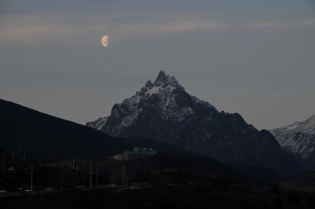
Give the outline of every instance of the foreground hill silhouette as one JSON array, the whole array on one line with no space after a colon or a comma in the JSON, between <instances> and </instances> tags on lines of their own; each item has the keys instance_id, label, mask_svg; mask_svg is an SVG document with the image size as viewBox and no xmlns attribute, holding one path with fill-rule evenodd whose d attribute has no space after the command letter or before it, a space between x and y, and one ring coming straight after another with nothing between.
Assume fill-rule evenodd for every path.
<instances>
[{"instance_id":1,"label":"foreground hill silhouette","mask_svg":"<svg viewBox=\"0 0 315 209\"><path fill-rule=\"evenodd\" d=\"M123 149L125 145L108 135L84 126L36 111L8 101L0 100L0 122L1 146L4 150L6 152L11 154L16 149L15 158L19 159L19 148L23 151L26 150L26 158L36 160L42 159L51 160L76 157L82 157L104 153L102 154L111 153Z\"/></svg>"},{"instance_id":2,"label":"foreground hill silhouette","mask_svg":"<svg viewBox=\"0 0 315 209\"><path fill-rule=\"evenodd\" d=\"M92 156L105 155L109 156L115 153L119 153L128 148L132 148L133 146L150 147L162 152L169 153L188 154L192 152L179 148L175 146L148 139L139 138L131 138L127 141L123 139L112 137L107 134L85 126L45 114L17 104L0 99L0 146L11 158L15 149L15 160L22 159L26 149L26 159L31 159L37 161L45 160L48 161L55 161L63 159L82 158Z\"/></svg>"}]
</instances>

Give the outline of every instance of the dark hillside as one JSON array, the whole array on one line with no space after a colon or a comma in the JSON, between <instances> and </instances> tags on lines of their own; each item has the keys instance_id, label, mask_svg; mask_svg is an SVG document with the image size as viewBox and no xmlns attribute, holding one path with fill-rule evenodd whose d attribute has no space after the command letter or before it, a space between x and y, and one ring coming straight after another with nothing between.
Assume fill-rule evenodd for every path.
<instances>
[{"instance_id":1,"label":"dark hillside","mask_svg":"<svg viewBox=\"0 0 315 209\"><path fill-rule=\"evenodd\" d=\"M0 145L4 151L11 154L15 150L15 158L20 159L23 151L26 150L26 159L43 160L53 160L65 158L80 157L84 157L92 155L101 154L114 153L127 147L123 143L108 135L91 128L55 117L24 107L8 101L0 100Z\"/></svg>"},{"instance_id":2,"label":"dark hillside","mask_svg":"<svg viewBox=\"0 0 315 209\"><path fill-rule=\"evenodd\" d=\"M242 173L249 175L254 176L258 178L263 179L267 181L272 182L281 178L283 177L278 173L272 170L254 166L245 166L234 164L228 164L230 167Z\"/></svg>"},{"instance_id":3,"label":"dark hillside","mask_svg":"<svg viewBox=\"0 0 315 209\"><path fill-rule=\"evenodd\" d=\"M178 154L160 153L159 151L158 156L135 160L114 160L102 158L101 157L97 158L94 157L76 161L80 169L88 172L91 164L94 169L98 168L99 174L104 174L108 176L108 170L114 175L116 180L120 182L123 163L125 166L125 171L127 172L130 179L142 173L149 172L156 175L162 171L173 171L188 172L193 174L212 178L217 177L226 177L242 183L250 185L257 188L265 188L269 186L269 182L247 174L244 174L226 165L208 157L185 154ZM59 166L62 167L68 165L68 162L60 162Z\"/></svg>"}]
</instances>

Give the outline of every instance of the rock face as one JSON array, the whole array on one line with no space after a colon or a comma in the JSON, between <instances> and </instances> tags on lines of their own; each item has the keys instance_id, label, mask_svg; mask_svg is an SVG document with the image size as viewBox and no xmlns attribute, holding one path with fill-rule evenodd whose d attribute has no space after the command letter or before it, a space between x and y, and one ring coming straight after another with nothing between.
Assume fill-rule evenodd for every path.
<instances>
[{"instance_id":1,"label":"rock face","mask_svg":"<svg viewBox=\"0 0 315 209\"><path fill-rule=\"evenodd\" d=\"M315 155L314 151L315 145L315 115L314 115L305 121L299 122L295 122L294 124L274 129L269 130L275 137L278 142L282 148L284 150L293 156L305 166L309 169L315 168Z\"/></svg>"},{"instance_id":2,"label":"rock face","mask_svg":"<svg viewBox=\"0 0 315 209\"><path fill-rule=\"evenodd\" d=\"M284 175L289 175L301 172L303 169L294 159L283 151L275 139L269 132L264 130L258 131L254 126L247 124L239 114L231 114L220 112L212 105L193 96L188 94L182 86L177 81L175 77L168 76L164 71L161 71L154 83L149 80L142 89L129 99L125 99L122 104L115 104L112 109L110 116L97 119L96 121L88 122L87 126L92 127L109 134L113 136L125 137L132 136L138 136L150 138L164 142L202 154L225 163L235 163L245 165L254 165L272 169L277 171Z\"/></svg>"}]
</instances>

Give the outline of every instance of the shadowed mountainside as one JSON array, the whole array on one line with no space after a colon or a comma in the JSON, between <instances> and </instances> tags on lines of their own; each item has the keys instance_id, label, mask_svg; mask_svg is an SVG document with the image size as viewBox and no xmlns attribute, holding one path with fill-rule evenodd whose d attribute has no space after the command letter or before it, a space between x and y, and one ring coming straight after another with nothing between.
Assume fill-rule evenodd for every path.
<instances>
[{"instance_id":1,"label":"shadowed mountainside","mask_svg":"<svg viewBox=\"0 0 315 209\"><path fill-rule=\"evenodd\" d=\"M1 146L6 153L11 153L15 150L15 158L18 159L22 154L18 152L26 150L26 159L40 160L44 159L49 160L53 160L66 158L90 156L91 155L111 153L122 149L127 146L110 136L88 127L45 114L8 101L0 100L0 122Z\"/></svg>"}]
</instances>

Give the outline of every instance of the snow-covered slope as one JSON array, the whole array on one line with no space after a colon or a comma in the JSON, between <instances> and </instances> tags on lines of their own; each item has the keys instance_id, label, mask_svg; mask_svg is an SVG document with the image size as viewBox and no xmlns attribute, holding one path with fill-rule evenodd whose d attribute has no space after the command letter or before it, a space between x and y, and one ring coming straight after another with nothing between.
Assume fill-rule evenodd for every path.
<instances>
[{"instance_id":1,"label":"snow-covered slope","mask_svg":"<svg viewBox=\"0 0 315 209\"><path fill-rule=\"evenodd\" d=\"M269 130L275 137L282 148L282 149L295 156L296 158L307 159L311 156L314 151L315 145L315 115L314 115L305 121L299 122L295 122L294 124L274 129Z\"/></svg>"}]
</instances>

